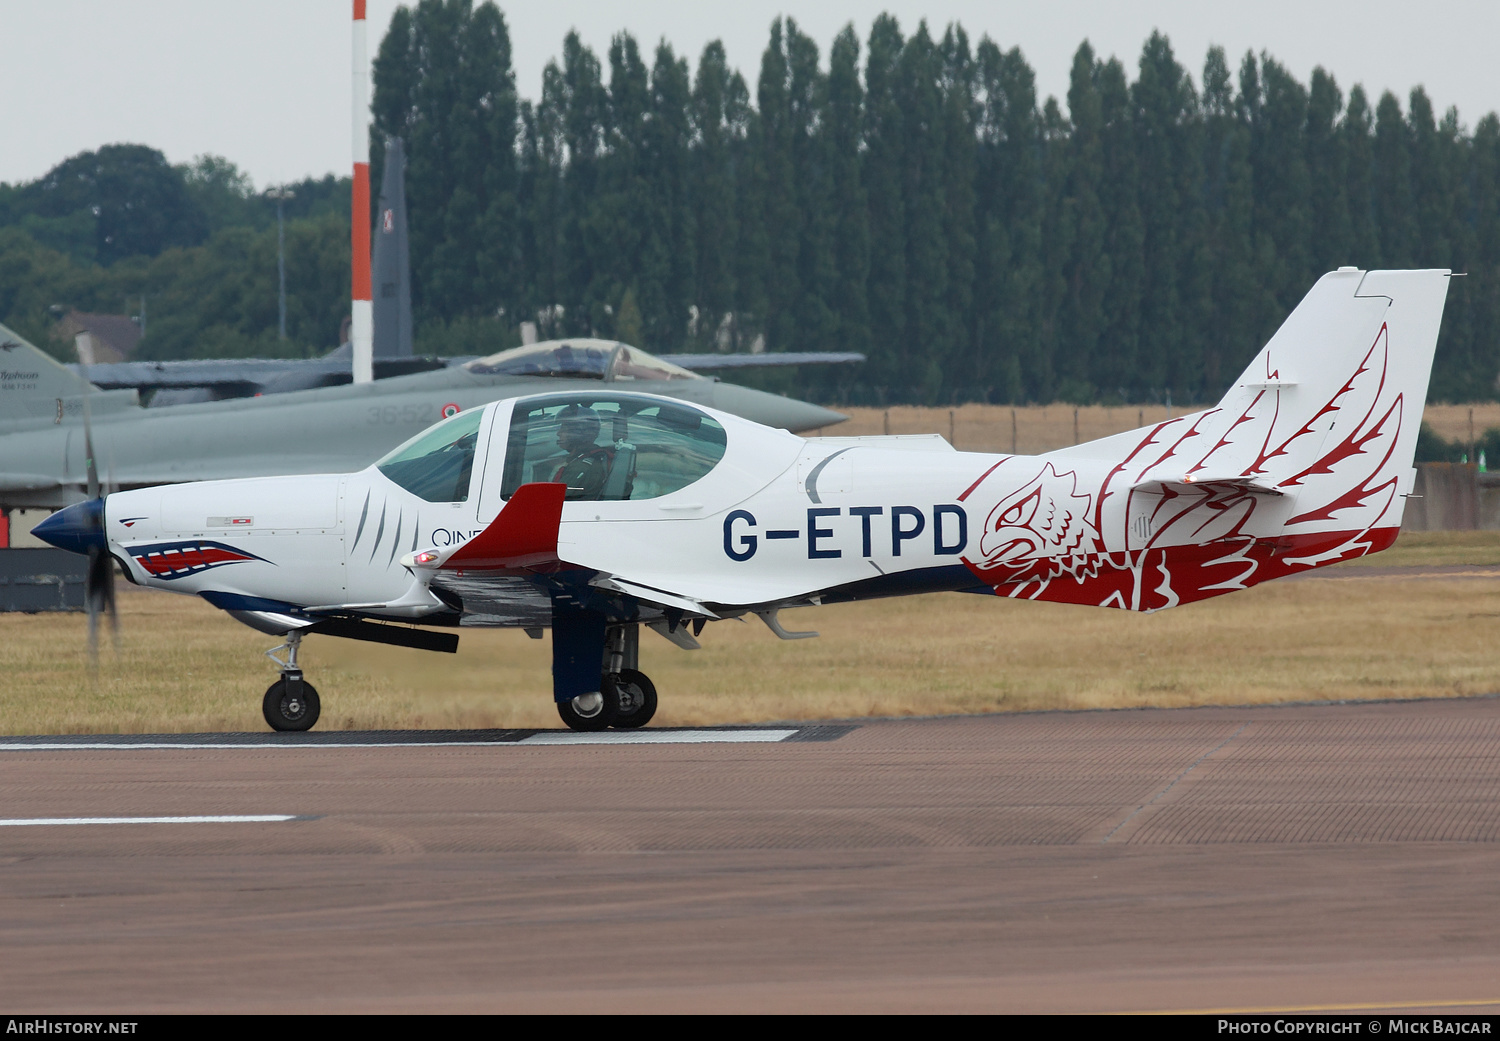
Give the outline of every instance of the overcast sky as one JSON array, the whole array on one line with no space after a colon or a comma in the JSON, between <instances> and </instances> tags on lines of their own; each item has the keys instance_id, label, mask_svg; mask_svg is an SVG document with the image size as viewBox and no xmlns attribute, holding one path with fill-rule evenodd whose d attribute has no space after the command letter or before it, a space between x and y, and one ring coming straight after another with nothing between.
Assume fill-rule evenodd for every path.
<instances>
[{"instance_id":1,"label":"overcast sky","mask_svg":"<svg viewBox=\"0 0 1500 1041\"><path fill-rule=\"evenodd\" d=\"M206 152L226 156L251 175L257 187L350 168L350 0L45 0L0 0L0 182L32 180L69 155L113 142L140 142L160 149L175 163ZM1500 6L1495 0L1333 2L1329 0L1155 0L940 1L872 3L830 0L793 4L748 0L727 3L645 0L637 3L536 0L526 5L501 4L510 27L519 92L535 100L544 66L572 27L603 57L612 34L627 29L649 50L663 37L695 64L704 43L719 38L752 87L773 17L789 13L824 53L840 27L852 20L863 41L876 12L890 10L908 32L924 17L935 32L958 20L975 40L987 34L1003 47L1019 46L1038 73L1040 94L1065 97L1070 59L1085 36L1100 54L1119 56L1133 73L1142 43L1154 27L1164 31L1197 83L1207 46L1222 44L1235 64L1247 49L1270 52L1304 82L1318 63L1329 69L1344 89L1359 81L1374 96L1389 88L1404 100L1413 85L1424 84L1439 111L1456 104L1467 127L1500 106L1500 64L1495 55ZM370 50L373 54L397 5L396 0L370 0Z\"/></svg>"}]
</instances>

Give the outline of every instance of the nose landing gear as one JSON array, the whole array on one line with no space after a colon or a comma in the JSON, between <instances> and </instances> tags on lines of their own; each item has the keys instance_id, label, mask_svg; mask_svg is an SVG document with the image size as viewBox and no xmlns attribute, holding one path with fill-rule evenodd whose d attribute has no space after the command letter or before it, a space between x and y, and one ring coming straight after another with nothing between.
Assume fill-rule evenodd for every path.
<instances>
[{"instance_id":1,"label":"nose landing gear","mask_svg":"<svg viewBox=\"0 0 1500 1041\"><path fill-rule=\"evenodd\" d=\"M267 656L281 667L281 677L269 687L263 699L263 716L273 730L284 732L306 731L312 728L318 720L321 708L319 696L313 685L305 681L297 659L302 635L296 631L287 635L285 643L266 652ZM287 652L286 659L277 657L277 652L283 650Z\"/></svg>"}]
</instances>

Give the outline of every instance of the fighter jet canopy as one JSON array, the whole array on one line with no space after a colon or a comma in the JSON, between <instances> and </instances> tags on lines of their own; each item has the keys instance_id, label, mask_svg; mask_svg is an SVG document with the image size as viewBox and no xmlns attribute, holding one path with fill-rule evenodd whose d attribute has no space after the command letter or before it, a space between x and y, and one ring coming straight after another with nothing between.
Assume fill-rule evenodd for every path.
<instances>
[{"instance_id":1,"label":"fighter jet canopy","mask_svg":"<svg viewBox=\"0 0 1500 1041\"><path fill-rule=\"evenodd\" d=\"M642 350L619 342L588 338L550 341L519 347L467 362L463 367L476 375L548 376L595 378L606 381L703 379L703 377Z\"/></svg>"}]
</instances>

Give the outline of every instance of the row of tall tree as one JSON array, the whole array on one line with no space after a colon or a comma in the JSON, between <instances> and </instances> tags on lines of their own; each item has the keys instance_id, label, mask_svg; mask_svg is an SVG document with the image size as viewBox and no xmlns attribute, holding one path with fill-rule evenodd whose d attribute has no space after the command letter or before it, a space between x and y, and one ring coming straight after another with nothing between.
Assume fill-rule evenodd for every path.
<instances>
[{"instance_id":1,"label":"row of tall tree","mask_svg":"<svg viewBox=\"0 0 1500 1041\"><path fill-rule=\"evenodd\" d=\"M471 354L517 342L520 322L537 322L543 335L611 335L656 350L856 350L870 356L867 365L799 373L798 390L811 396L866 402L1200 400L1216 397L1323 271L1339 266L1444 266L1470 273L1450 291L1432 394L1452 401L1495 396L1500 362L1500 290L1500 120L1490 113L1469 130L1452 109L1440 116L1423 90L1373 99L1319 68L1304 85L1270 56L1247 54L1235 65L1216 47L1191 71L1159 33L1147 40L1133 68L1079 46L1065 99L1037 98L1034 73L1019 49L879 17L865 40L846 28L824 53L790 18L774 21L753 87L711 42L692 65L664 42L648 54L625 32L600 56L569 34L534 100L517 96L505 18L490 2L427 0L397 11L374 64L374 183L387 135L405 138L418 349ZM177 171L186 202L125 234L107 227L104 193L124 183L95 169L104 149L67 162L35 184L0 190L0 321L32 322L65 274L71 298L149 295L153 323L142 349L153 356L243 353L264 344L274 321L274 210L219 159ZM334 344L346 306L347 219L334 208L294 212L288 226L290 311L301 349ZM139 180L167 199L160 168L132 153Z\"/></svg>"},{"instance_id":2,"label":"row of tall tree","mask_svg":"<svg viewBox=\"0 0 1500 1041\"><path fill-rule=\"evenodd\" d=\"M505 22L498 9L461 0L426 0L396 14L375 65L375 132L407 139L416 312L428 322L488 315L539 321L550 334L616 333L656 349L864 350L870 363L829 391L862 400L1204 399L1218 394L1322 272L1338 266L1447 266L1471 274L1450 296L1433 393L1446 398L1493 396L1500 359L1500 121L1491 113L1470 133L1452 109L1439 118L1423 89L1372 101L1358 85L1345 93L1321 67L1304 85L1270 56L1247 54L1234 69L1222 49L1211 49L1196 79L1158 33L1146 41L1134 73L1082 43L1074 58L1066 104L1037 98L1034 73L1022 54L950 26L941 36L880 16L865 41L844 29L826 55L790 18L774 22L753 91L712 42L692 68L663 41L650 56L622 32L602 58L568 35L535 103L516 97Z\"/></svg>"}]
</instances>

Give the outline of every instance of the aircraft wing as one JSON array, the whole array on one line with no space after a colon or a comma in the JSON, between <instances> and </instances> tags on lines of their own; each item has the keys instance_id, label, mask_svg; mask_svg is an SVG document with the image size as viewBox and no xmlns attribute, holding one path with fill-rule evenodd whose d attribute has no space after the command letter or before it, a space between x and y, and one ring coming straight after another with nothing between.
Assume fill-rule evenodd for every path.
<instances>
[{"instance_id":1,"label":"aircraft wing","mask_svg":"<svg viewBox=\"0 0 1500 1041\"><path fill-rule=\"evenodd\" d=\"M87 379L101 389L177 389L211 388L224 392L224 396L248 396L291 374L302 378L296 385L284 389L302 389L302 385L318 386L330 381L348 382L351 364L345 359L247 359L206 359L122 362L87 366ZM446 361L415 358L376 359L377 374L380 378L443 367ZM75 364L66 367L81 375L80 367Z\"/></svg>"},{"instance_id":2,"label":"aircraft wing","mask_svg":"<svg viewBox=\"0 0 1500 1041\"><path fill-rule=\"evenodd\" d=\"M523 484L491 523L474 538L446 549L430 549L408 554L402 562L416 573L425 573L426 582L442 587L456 577L469 586L491 584L498 588L520 577L540 578L571 566L557 543L566 486L555 483ZM588 585L606 595L627 596L670 613L712 618L721 617L698 591L662 588L669 583L641 576L596 571ZM756 608L789 602L788 589L743 582L715 583L714 604Z\"/></svg>"},{"instance_id":3,"label":"aircraft wing","mask_svg":"<svg viewBox=\"0 0 1500 1041\"><path fill-rule=\"evenodd\" d=\"M101 389L173 390L210 389L222 397L250 396L255 393L297 389L349 381L351 365L346 357L329 357L309 359L200 359L104 363L87 366L87 379ZM865 354L850 352L775 352L755 354L723 354L715 353L662 355L664 359L691 371L860 363L866 360ZM438 359L414 358L375 358L376 378L385 378L445 367L456 367L475 359L467 356ZM84 375L78 364L66 366L76 374Z\"/></svg>"},{"instance_id":4,"label":"aircraft wing","mask_svg":"<svg viewBox=\"0 0 1500 1041\"><path fill-rule=\"evenodd\" d=\"M242 385L258 385L294 366L305 365L318 366L318 361L306 362L284 359L207 359L197 360L125 362L89 365L87 373L88 379L98 387L112 389L133 387L142 388L234 387ZM80 366L69 365L76 373Z\"/></svg>"}]
</instances>

